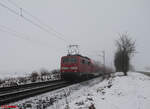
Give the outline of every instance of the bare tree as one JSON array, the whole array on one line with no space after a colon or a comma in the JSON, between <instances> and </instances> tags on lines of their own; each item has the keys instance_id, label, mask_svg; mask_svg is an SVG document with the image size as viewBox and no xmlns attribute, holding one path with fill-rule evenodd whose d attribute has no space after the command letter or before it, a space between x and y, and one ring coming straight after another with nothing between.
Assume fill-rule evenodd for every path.
<instances>
[{"instance_id":1,"label":"bare tree","mask_svg":"<svg viewBox=\"0 0 150 109\"><path fill-rule=\"evenodd\" d=\"M135 48L135 41L134 41L130 38L129 37L128 33L126 32L127 33L119 34L120 38L117 40L116 41L117 50L115 54L114 62L116 70L117 71L121 71L125 74L123 75L127 75L127 73L131 64L130 63L131 56L135 53L136 49Z\"/></svg>"}]
</instances>

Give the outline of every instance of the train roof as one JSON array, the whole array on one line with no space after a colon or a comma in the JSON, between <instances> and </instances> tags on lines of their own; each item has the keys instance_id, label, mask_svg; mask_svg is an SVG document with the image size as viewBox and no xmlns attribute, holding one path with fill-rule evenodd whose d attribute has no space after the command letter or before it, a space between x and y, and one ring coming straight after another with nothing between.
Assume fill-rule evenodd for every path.
<instances>
[{"instance_id":1,"label":"train roof","mask_svg":"<svg viewBox=\"0 0 150 109\"><path fill-rule=\"evenodd\" d=\"M68 54L67 56L77 56L88 59L89 60L91 59L85 56L83 56L79 54L75 54L71 55L73 54ZM65 57L66 57L66 56L62 56Z\"/></svg>"}]
</instances>

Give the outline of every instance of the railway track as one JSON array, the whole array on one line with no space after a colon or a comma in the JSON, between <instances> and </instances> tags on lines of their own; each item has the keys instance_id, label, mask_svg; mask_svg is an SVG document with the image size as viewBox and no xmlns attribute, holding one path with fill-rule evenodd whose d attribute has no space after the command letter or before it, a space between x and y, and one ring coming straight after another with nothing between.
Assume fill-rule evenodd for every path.
<instances>
[{"instance_id":1,"label":"railway track","mask_svg":"<svg viewBox=\"0 0 150 109\"><path fill-rule=\"evenodd\" d=\"M25 98L33 96L46 92L50 91L64 87L71 85L72 83L65 81L58 80L56 81L45 82L35 83L31 84L21 85L17 87L18 86L4 88L3 90L1 87L0 92L0 105L2 105L17 101Z\"/></svg>"},{"instance_id":2,"label":"railway track","mask_svg":"<svg viewBox=\"0 0 150 109\"><path fill-rule=\"evenodd\" d=\"M51 84L52 83L57 82L62 80L53 80L55 81L50 81L38 82L26 84L14 86L8 87L4 87L0 88L0 94L1 94L14 91L19 90L21 90L33 87L37 87L41 85Z\"/></svg>"}]
</instances>

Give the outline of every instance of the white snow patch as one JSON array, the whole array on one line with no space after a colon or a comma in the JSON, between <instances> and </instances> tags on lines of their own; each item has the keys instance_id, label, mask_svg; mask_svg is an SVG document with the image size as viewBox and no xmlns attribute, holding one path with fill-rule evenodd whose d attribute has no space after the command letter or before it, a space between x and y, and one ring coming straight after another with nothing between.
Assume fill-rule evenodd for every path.
<instances>
[{"instance_id":1,"label":"white snow patch","mask_svg":"<svg viewBox=\"0 0 150 109\"><path fill-rule=\"evenodd\" d=\"M13 73L9 72L11 73L6 73L0 72L0 79L13 78L22 77L29 76L30 73L26 74L28 73L23 73L17 72Z\"/></svg>"},{"instance_id":2,"label":"white snow patch","mask_svg":"<svg viewBox=\"0 0 150 109\"><path fill-rule=\"evenodd\" d=\"M109 78L109 80L104 80L104 81L94 85L93 86L89 85L85 87L83 87L79 90L71 94L68 98L70 102L69 103L70 109L88 109L88 107L92 104L94 104L95 108L98 109L150 109L150 77L143 75L144 74L134 73L130 72L129 74L128 72L128 76L118 76L113 78ZM65 109L63 106L59 109Z\"/></svg>"},{"instance_id":3,"label":"white snow patch","mask_svg":"<svg viewBox=\"0 0 150 109\"><path fill-rule=\"evenodd\" d=\"M87 82L83 82L79 84L77 84L55 91L47 93L28 99L20 101L13 104L19 104L21 105L28 101L32 101L33 103L32 109L34 109L37 105L37 103L41 104L39 108L43 109L44 103L42 103L43 100L49 102L51 97L52 98L56 101L49 105L48 102L46 108L47 109L66 109L66 106L69 106L69 109L89 109L89 105L90 107L93 103L96 109L150 109L150 77L147 76L139 73L131 72L127 74L129 75L127 76L121 76L118 72L117 74L116 72L117 76L112 77L107 80L102 80L102 78L97 78L93 80L91 80Z\"/></svg>"}]
</instances>

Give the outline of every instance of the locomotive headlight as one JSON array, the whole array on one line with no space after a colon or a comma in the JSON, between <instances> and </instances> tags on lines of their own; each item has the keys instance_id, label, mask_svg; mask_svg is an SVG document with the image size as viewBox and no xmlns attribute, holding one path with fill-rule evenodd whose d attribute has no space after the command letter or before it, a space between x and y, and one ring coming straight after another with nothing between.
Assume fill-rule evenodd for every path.
<instances>
[{"instance_id":1,"label":"locomotive headlight","mask_svg":"<svg viewBox=\"0 0 150 109\"><path fill-rule=\"evenodd\" d=\"M75 70L79 69L77 68L79 67L70 67L70 69Z\"/></svg>"},{"instance_id":2,"label":"locomotive headlight","mask_svg":"<svg viewBox=\"0 0 150 109\"><path fill-rule=\"evenodd\" d=\"M67 67L63 67L60 69L65 70L70 69Z\"/></svg>"}]
</instances>

